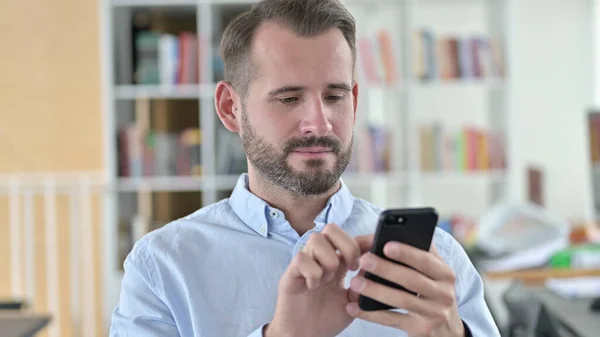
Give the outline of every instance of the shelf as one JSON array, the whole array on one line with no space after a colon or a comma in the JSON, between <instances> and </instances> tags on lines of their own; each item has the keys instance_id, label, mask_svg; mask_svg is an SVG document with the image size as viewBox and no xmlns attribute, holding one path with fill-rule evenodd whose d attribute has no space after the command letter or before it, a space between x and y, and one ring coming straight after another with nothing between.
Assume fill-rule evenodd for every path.
<instances>
[{"instance_id":1,"label":"shelf","mask_svg":"<svg viewBox=\"0 0 600 337\"><path fill-rule=\"evenodd\" d=\"M137 7L170 6L194 6L198 4L199 0L110 0L111 5L114 7Z\"/></svg>"},{"instance_id":2,"label":"shelf","mask_svg":"<svg viewBox=\"0 0 600 337\"><path fill-rule=\"evenodd\" d=\"M200 0L200 2L204 3L208 3L216 5L246 5L255 4L259 2L258 0Z\"/></svg>"},{"instance_id":3,"label":"shelf","mask_svg":"<svg viewBox=\"0 0 600 337\"><path fill-rule=\"evenodd\" d=\"M260 0L110 0L111 5L114 7L153 7L176 6L195 6L199 4L226 5L240 5L255 4Z\"/></svg>"},{"instance_id":4,"label":"shelf","mask_svg":"<svg viewBox=\"0 0 600 337\"><path fill-rule=\"evenodd\" d=\"M484 278L491 281L506 280L514 280L516 279L528 285L536 285L543 284L547 279L554 278L592 277L600 277L600 269L560 269L538 268L536 269L514 270L501 272L489 271L483 273Z\"/></svg>"},{"instance_id":5,"label":"shelf","mask_svg":"<svg viewBox=\"0 0 600 337\"><path fill-rule=\"evenodd\" d=\"M422 81L416 81L410 84L410 88L479 88L497 90L503 89L505 86L505 81L502 79L458 79L454 80L444 80Z\"/></svg>"},{"instance_id":6,"label":"shelf","mask_svg":"<svg viewBox=\"0 0 600 337\"><path fill-rule=\"evenodd\" d=\"M443 183L464 183L466 179L472 179L488 181L504 182L507 177L506 170L490 170L488 171L449 171L425 171L421 173L422 178L424 182Z\"/></svg>"},{"instance_id":7,"label":"shelf","mask_svg":"<svg viewBox=\"0 0 600 337\"><path fill-rule=\"evenodd\" d=\"M369 91L373 90L390 92L395 93L401 94L406 92L407 87L405 84L401 83L389 85L383 84L373 84L367 83L369 82L365 80L360 82L359 83L359 91Z\"/></svg>"},{"instance_id":8,"label":"shelf","mask_svg":"<svg viewBox=\"0 0 600 337\"><path fill-rule=\"evenodd\" d=\"M117 85L114 90L114 95L115 99L126 100L143 98L166 99L192 99L209 98L213 96L214 92L215 84L187 84L185 85ZM399 84L388 86L385 85L363 84L363 89L367 91L374 90L389 91L397 93L404 93L408 87L413 88L475 88L500 89L504 88L504 81L500 80L458 80L454 81L413 82L408 85Z\"/></svg>"},{"instance_id":9,"label":"shelf","mask_svg":"<svg viewBox=\"0 0 600 337\"><path fill-rule=\"evenodd\" d=\"M185 85L117 85L114 90L114 99L129 100L144 98L157 99L190 99L211 98L214 93L215 84L187 84ZM408 85L398 84L389 86L383 85L364 84L363 90L368 91L374 90L389 91L396 93L402 93L406 92L407 88L441 88L477 88L492 89L496 90L504 88L504 81L500 80L459 80L455 81L412 82Z\"/></svg>"},{"instance_id":10,"label":"shelf","mask_svg":"<svg viewBox=\"0 0 600 337\"><path fill-rule=\"evenodd\" d=\"M117 190L124 192L133 192L142 190L157 191L201 191L209 188L220 191L233 189L240 175L218 175L209 177L151 177L129 178L119 178L117 181ZM369 186L375 183L384 183L388 185L407 185L409 176L407 172L399 171L400 172L378 173L363 173L349 172L342 175L343 182L349 186ZM452 182L464 183L466 179L479 179L492 180L502 182L506 177L505 171L500 170L495 171L469 172L422 172L421 175L424 182L445 183L454 183Z\"/></svg>"},{"instance_id":11,"label":"shelf","mask_svg":"<svg viewBox=\"0 0 600 337\"><path fill-rule=\"evenodd\" d=\"M420 4L418 3L427 4L444 4L448 5L459 4L466 4L491 3L497 0L405 0L403 1L408 1L414 4Z\"/></svg>"},{"instance_id":12,"label":"shelf","mask_svg":"<svg viewBox=\"0 0 600 337\"><path fill-rule=\"evenodd\" d=\"M349 172L342 175L342 179L346 185L351 187L366 186L370 186L375 183L384 183L388 185L402 185L407 183L407 176L405 172L385 172L365 173Z\"/></svg>"},{"instance_id":13,"label":"shelf","mask_svg":"<svg viewBox=\"0 0 600 337\"><path fill-rule=\"evenodd\" d=\"M229 5L239 5L254 4L258 2L258 0L110 0L111 5L115 7L137 7L168 6L194 6L198 4ZM429 3L442 4L479 3L487 3L493 0L399 0L341 0L346 5L376 5L380 4L393 5L397 5L406 2L416 4L422 3L425 4Z\"/></svg>"},{"instance_id":14,"label":"shelf","mask_svg":"<svg viewBox=\"0 0 600 337\"><path fill-rule=\"evenodd\" d=\"M206 182L204 178L200 177L148 177L132 178L128 177L126 178L120 178L117 180L116 189L122 192L153 191L200 191L205 189Z\"/></svg>"},{"instance_id":15,"label":"shelf","mask_svg":"<svg viewBox=\"0 0 600 337\"><path fill-rule=\"evenodd\" d=\"M170 177L158 177L120 178L117 180L116 189L122 192L153 191L157 192L162 191L182 192L187 191L202 191L211 188L217 190L225 190L232 189L235 185L239 176L237 175L224 175L222 176L202 177L203 176L193 177L186 177L182 176Z\"/></svg>"},{"instance_id":16,"label":"shelf","mask_svg":"<svg viewBox=\"0 0 600 337\"><path fill-rule=\"evenodd\" d=\"M118 85L115 87L114 94L115 99L119 99L123 100L144 98L155 99L195 99L212 97L214 92L214 85L196 84L188 84L184 85Z\"/></svg>"}]
</instances>

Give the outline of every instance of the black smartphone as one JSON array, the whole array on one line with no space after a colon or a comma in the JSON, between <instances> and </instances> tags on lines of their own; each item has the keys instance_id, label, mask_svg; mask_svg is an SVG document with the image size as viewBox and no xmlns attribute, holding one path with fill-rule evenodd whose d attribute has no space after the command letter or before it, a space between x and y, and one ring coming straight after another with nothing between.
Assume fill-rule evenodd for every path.
<instances>
[{"instance_id":1,"label":"black smartphone","mask_svg":"<svg viewBox=\"0 0 600 337\"><path fill-rule=\"evenodd\" d=\"M404 243L425 251L429 251L432 241L434 232L438 222L438 215L435 209L430 207L424 208L390 209L383 211L380 215L372 247L370 252L389 261L404 265L400 262L394 261L385 256L383 249L387 242L394 241ZM365 311L396 309L392 307L365 296L359 296L359 307ZM415 295L416 294L395 283L389 281L372 274L365 272L365 278L369 279L387 286L406 291Z\"/></svg>"}]
</instances>

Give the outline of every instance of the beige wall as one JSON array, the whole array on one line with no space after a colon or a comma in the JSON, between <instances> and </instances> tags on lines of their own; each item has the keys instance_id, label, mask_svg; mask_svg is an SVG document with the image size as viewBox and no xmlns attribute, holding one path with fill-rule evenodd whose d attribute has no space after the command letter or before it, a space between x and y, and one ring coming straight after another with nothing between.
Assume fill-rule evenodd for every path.
<instances>
[{"instance_id":1,"label":"beige wall","mask_svg":"<svg viewBox=\"0 0 600 337\"><path fill-rule=\"evenodd\" d=\"M0 143L0 171L79 170L98 170L102 168L102 141L100 85L100 68L98 0L29 0L25 1L0 1L0 40L1 44L0 63Z\"/></svg>"},{"instance_id":2,"label":"beige wall","mask_svg":"<svg viewBox=\"0 0 600 337\"><path fill-rule=\"evenodd\" d=\"M61 171L95 171L103 169L99 30L99 0L28 0L24 1L0 1L0 172ZM7 198L0 195L0 280L0 299L10 295L9 256L8 211ZM59 223L59 262L61 275L68 275L69 258L67 201L61 199L58 207ZM47 295L43 284L45 280L43 245L36 252L36 271L38 279L36 311L44 311ZM63 336L71 336L68 318L69 279L61 279L61 287ZM41 218L42 204L36 200L36 242L41 242L45 235ZM99 293L97 312L102 312ZM99 238L99 225L95 223L96 237ZM96 220L99 201L95 200ZM98 335L107 335L101 328ZM101 271L96 267L96 276ZM96 261L101 258L97 252Z\"/></svg>"}]
</instances>

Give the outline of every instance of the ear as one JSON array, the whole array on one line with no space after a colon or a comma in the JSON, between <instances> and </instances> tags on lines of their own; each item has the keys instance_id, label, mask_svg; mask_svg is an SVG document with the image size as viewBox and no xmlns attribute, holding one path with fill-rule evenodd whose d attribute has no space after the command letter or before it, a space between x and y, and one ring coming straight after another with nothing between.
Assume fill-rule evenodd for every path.
<instances>
[{"instance_id":1,"label":"ear","mask_svg":"<svg viewBox=\"0 0 600 337\"><path fill-rule=\"evenodd\" d=\"M358 98L359 90L358 83L355 81L354 81L352 89L353 101L353 107L354 111L353 112L354 116L353 120L353 124L355 124L356 120L356 115L358 102Z\"/></svg>"},{"instance_id":2,"label":"ear","mask_svg":"<svg viewBox=\"0 0 600 337\"><path fill-rule=\"evenodd\" d=\"M214 98L216 111L219 118L227 129L232 132L240 132L241 102L239 96L235 91L233 87L230 83L221 80L216 86Z\"/></svg>"}]
</instances>

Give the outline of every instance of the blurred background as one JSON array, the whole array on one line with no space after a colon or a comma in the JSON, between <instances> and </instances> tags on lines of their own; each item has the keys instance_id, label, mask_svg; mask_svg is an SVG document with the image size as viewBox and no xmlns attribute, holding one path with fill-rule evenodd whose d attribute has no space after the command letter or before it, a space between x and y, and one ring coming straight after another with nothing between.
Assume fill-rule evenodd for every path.
<instances>
[{"instance_id":1,"label":"blurred background","mask_svg":"<svg viewBox=\"0 0 600 337\"><path fill-rule=\"evenodd\" d=\"M600 315L590 308L600 293L600 253L597 221L600 202L600 61L600 8L596 0L344 0L358 22L356 75L361 89L353 160L343 178L355 194L383 207L433 206L440 214L439 226L453 235L464 247L484 279L487 301L504 336L561 336L597 336ZM39 336L107 336L111 312L118 302L123 260L141 235L229 195L239 174L246 170L245 156L237 136L223 129L214 112L213 85L222 78L223 67L218 48L222 32L232 18L251 7L253 0L27 0L0 2L0 236L0 331L43 328Z\"/></svg>"}]
</instances>

